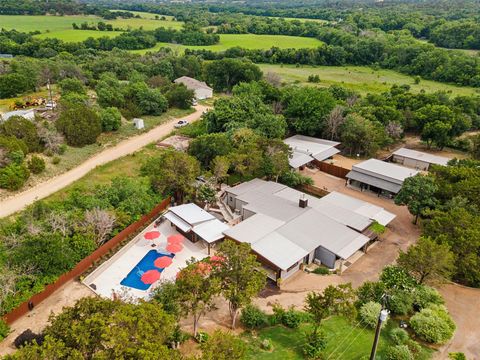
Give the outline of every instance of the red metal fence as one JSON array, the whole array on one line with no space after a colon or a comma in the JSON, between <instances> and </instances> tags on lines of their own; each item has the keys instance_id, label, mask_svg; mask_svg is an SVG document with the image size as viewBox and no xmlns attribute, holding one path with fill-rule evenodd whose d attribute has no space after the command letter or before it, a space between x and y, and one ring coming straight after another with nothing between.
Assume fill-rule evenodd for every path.
<instances>
[{"instance_id":1,"label":"red metal fence","mask_svg":"<svg viewBox=\"0 0 480 360\"><path fill-rule=\"evenodd\" d=\"M313 162L316 167L321 171L340 178L346 179L346 176L350 171L351 170L341 167L325 162L314 160Z\"/></svg>"},{"instance_id":2,"label":"red metal fence","mask_svg":"<svg viewBox=\"0 0 480 360\"><path fill-rule=\"evenodd\" d=\"M62 274L54 283L47 285L43 291L33 296L29 299L10 312L3 316L4 321L8 324L10 324L22 316L28 313L31 308L47 298L59 288L69 281L79 276L83 273L109 252L133 234L150 222L164 210L170 204L170 198L167 198L158 205L149 213L136 222L128 226L114 237L78 263L72 270L67 273Z\"/></svg>"}]
</instances>

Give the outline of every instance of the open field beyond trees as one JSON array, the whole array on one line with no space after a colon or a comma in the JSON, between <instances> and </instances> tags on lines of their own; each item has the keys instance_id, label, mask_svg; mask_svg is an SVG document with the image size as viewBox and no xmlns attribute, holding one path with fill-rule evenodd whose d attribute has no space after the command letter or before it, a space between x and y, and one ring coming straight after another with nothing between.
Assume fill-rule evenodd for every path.
<instances>
[{"instance_id":1,"label":"open field beyond trees","mask_svg":"<svg viewBox=\"0 0 480 360\"><path fill-rule=\"evenodd\" d=\"M300 37L294 36L272 35L239 34L238 34L220 34L220 41L217 45L203 46L188 46L177 44L162 43L160 42L153 48L132 51L141 54L150 51L155 51L163 47L169 47L182 51L187 48L197 50L204 49L214 51L222 51L234 47L241 47L247 49L268 49L272 47L276 47L284 49L289 48L314 48L320 46L322 42L313 38Z\"/></svg>"},{"instance_id":2,"label":"open field beyond trees","mask_svg":"<svg viewBox=\"0 0 480 360\"><path fill-rule=\"evenodd\" d=\"M305 66L297 67L293 65L258 64L264 73L273 72L278 74L285 83L299 83L303 85L308 84L308 75L318 75L320 78L319 86L328 87L332 85L339 85L356 91L363 95L368 93L388 91L393 84L402 85L406 84L411 87L411 91L416 92L423 90L427 92L443 91L451 93L453 95L471 95L478 94L479 90L471 87L463 87L422 79L419 84L415 84L414 78L397 72L392 70L386 70L382 69L378 70L363 66Z\"/></svg>"}]
</instances>

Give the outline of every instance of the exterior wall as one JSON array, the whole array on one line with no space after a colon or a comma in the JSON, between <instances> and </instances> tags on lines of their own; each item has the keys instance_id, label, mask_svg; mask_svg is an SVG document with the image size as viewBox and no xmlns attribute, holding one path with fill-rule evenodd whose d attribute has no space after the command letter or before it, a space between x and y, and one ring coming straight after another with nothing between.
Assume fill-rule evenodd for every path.
<instances>
[{"instance_id":1,"label":"exterior wall","mask_svg":"<svg viewBox=\"0 0 480 360\"><path fill-rule=\"evenodd\" d=\"M287 271L282 270L281 273L281 279L286 279L295 273L299 270L301 261L297 262L295 265Z\"/></svg>"},{"instance_id":2,"label":"exterior wall","mask_svg":"<svg viewBox=\"0 0 480 360\"><path fill-rule=\"evenodd\" d=\"M201 88L195 90L195 96L197 100L201 100L205 99L210 98L213 96L213 92L211 89L207 89Z\"/></svg>"},{"instance_id":3,"label":"exterior wall","mask_svg":"<svg viewBox=\"0 0 480 360\"><path fill-rule=\"evenodd\" d=\"M396 163L400 164L404 166L418 170L427 171L429 167L430 163L422 161L404 157L403 156L393 155L392 160Z\"/></svg>"},{"instance_id":4,"label":"exterior wall","mask_svg":"<svg viewBox=\"0 0 480 360\"><path fill-rule=\"evenodd\" d=\"M236 196L232 194L227 192L227 197L226 201L228 206L232 209L236 208L235 207L235 202Z\"/></svg>"},{"instance_id":5,"label":"exterior wall","mask_svg":"<svg viewBox=\"0 0 480 360\"><path fill-rule=\"evenodd\" d=\"M241 213L242 211L243 206L247 204L247 203L242 201L238 199L235 199L235 203L234 208L235 210L239 210Z\"/></svg>"},{"instance_id":6,"label":"exterior wall","mask_svg":"<svg viewBox=\"0 0 480 360\"><path fill-rule=\"evenodd\" d=\"M242 215L243 220L245 220L250 217L254 215L255 215L255 213L251 211L244 209L243 208Z\"/></svg>"},{"instance_id":7,"label":"exterior wall","mask_svg":"<svg viewBox=\"0 0 480 360\"><path fill-rule=\"evenodd\" d=\"M335 254L320 246L315 251L315 258L321 261L321 263L329 268L334 269L335 267L335 263L337 258Z\"/></svg>"}]
</instances>

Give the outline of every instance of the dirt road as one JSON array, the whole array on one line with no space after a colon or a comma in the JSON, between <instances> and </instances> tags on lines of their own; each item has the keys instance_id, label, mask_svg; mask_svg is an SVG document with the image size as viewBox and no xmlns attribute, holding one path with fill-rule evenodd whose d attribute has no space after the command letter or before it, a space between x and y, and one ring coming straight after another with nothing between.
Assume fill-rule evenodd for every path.
<instances>
[{"instance_id":1,"label":"dirt road","mask_svg":"<svg viewBox=\"0 0 480 360\"><path fill-rule=\"evenodd\" d=\"M82 177L96 167L132 153L170 133L174 128L174 124L180 119L172 119L172 120L156 127L145 133L125 140L112 147L107 149L87 160L73 169L39 184L23 192L14 195L0 202L0 218L5 217L18 211L31 204L36 200L44 198L69 185ZM208 106L199 105L195 106L196 112L181 118L193 122L199 119L204 111L208 109Z\"/></svg>"}]
</instances>

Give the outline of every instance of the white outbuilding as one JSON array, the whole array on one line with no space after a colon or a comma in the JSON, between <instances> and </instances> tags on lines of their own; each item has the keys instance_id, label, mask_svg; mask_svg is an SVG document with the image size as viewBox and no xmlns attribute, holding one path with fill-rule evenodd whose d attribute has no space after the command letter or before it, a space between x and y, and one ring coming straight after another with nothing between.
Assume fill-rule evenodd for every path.
<instances>
[{"instance_id":1,"label":"white outbuilding","mask_svg":"<svg viewBox=\"0 0 480 360\"><path fill-rule=\"evenodd\" d=\"M206 84L206 83L190 77L183 76L176 79L175 78L174 83L178 84L182 84L186 86L188 90L193 90L197 100L202 100L213 97L213 89Z\"/></svg>"}]
</instances>

